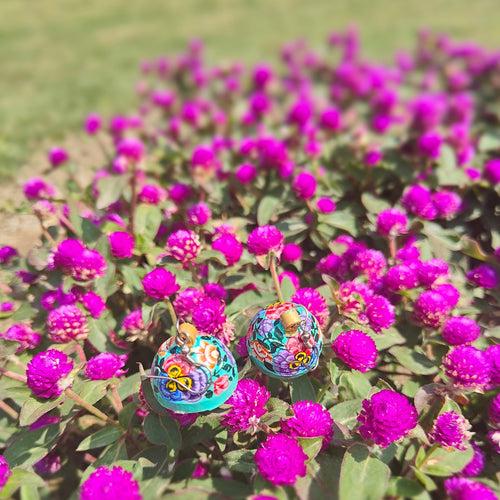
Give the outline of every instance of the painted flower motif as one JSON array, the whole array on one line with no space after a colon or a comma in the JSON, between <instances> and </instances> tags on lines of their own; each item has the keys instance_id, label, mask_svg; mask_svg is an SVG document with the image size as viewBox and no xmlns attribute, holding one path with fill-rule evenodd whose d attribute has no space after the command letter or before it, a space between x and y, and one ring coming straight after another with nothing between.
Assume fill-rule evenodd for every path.
<instances>
[{"instance_id":1,"label":"painted flower motif","mask_svg":"<svg viewBox=\"0 0 500 500\"><path fill-rule=\"evenodd\" d=\"M196 355L197 361L205 366L210 370L213 370L217 364L220 356L219 351L216 346L209 342L202 340L197 347L192 349L192 353Z\"/></svg>"},{"instance_id":2,"label":"painted flower motif","mask_svg":"<svg viewBox=\"0 0 500 500\"><path fill-rule=\"evenodd\" d=\"M272 357L269 351L261 342L257 340L250 341L250 348L257 359L262 362L272 362Z\"/></svg>"},{"instance_id":3,"label":"painted flower motif","mask_svg":"<svg viewBox=\"0 0 500 500\"><path fill-rule=\"evenodd\" d=\"M213 388L215 395L219 395L227 389L229 385L229 379L228 375L222 375L222 376L216 379L213 384Z\"/></svg>"}]
</instances>

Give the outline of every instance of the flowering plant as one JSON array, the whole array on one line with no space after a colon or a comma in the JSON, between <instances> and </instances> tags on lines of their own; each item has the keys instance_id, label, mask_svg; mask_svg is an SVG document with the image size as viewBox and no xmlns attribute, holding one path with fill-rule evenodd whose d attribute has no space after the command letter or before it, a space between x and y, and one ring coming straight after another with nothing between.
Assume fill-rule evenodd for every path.
<instances>
[{"instance_id":1,"label":"flowering plant","mask_svg":"<svg viewBox=\"0 0 500 500\"><path fill-rule=\"evenodd\" d=\"M500 240L493 223L500 178L499 54L422 31L413 53L398 53L393 65L380 65L363 57L355 31L331 35L327 54L318 53L301 40L283 46L281 71L262 63L247 69L241 64L207 66L200 41L193 41L181 55L143 62L138 89L140 104L135 114L113 116L108 122L94 112L85 120L85 132L104 153L101 164L89 165L61 145L48 151L47 175L26 181L21 209L33 212L39 224L39 236L28 253L11 244L0 247L0 498L33 497L152 499L170 495L201 498L339 498L343 500L394 498L495 498L500 440L500 334L497 325ZM154 386L165 399L184 403L222 396L232 383L236 388L229 399L213 411L198 414L176 413L161 406L140 364L150 367L155 356L155 370L169 375ZM178 321L189 322L200 332L190 365L179 349L169 356ZM279 318L293 307L313 344L291 337ZM302 370L297 378L270 378L249 361L249 348L271 375ZM270 335L251 341L246 338L251 319Z\"/></svg>"}]
</instances>

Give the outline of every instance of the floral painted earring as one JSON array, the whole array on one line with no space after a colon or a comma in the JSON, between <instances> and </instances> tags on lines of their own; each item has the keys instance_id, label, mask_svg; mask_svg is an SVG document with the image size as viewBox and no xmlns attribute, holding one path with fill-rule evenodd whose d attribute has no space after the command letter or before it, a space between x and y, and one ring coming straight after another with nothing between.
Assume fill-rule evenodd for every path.
<instances>
[{"instance_id":1,"label":"floral painted earring","mask_svg":"<svg viewBox=\"0 0 500 500\"><path fill-rule=\"evenodd\" d=\"M222 342L212 335L204 335L199 333L195 326L189 323L177 323L177 335L168 339L160 347L154 358L150 374L146 376L150 378L154 396L157 402L163 407L179 413L195 413L212 410L223 404L235 390L238 380L238 374L235 361L230 351Z\"/></svg>"},{"instance_id":2,"label":"floral painted earring","mask_svg":"<svg viewBox=\"0 0 500 500\"><path fill-rule=\"evenodd\" d=\"M276 271L275 255L270 255L270 269L279 301L259 311L252 319L247 334L247 344L249 356L254 364L264 373L274 378L289 379L299 377L313 370L317 367L323 344L322 337L318 322L314 316L302 305L284 301Z\"/></svg>"}]
</instances>

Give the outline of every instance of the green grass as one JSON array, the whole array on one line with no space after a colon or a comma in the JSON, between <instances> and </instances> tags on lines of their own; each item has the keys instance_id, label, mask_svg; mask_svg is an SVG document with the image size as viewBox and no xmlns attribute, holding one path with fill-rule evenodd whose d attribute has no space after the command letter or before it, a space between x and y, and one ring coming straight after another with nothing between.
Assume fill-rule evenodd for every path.
<instances>
[{"instance_id":1,"label":"green grass","mask_svg":"<svg viewBox=\"0 0 500 500\"><path fill-rule=\"evenodd\" d=\"M216 61L238 58L249 61L275 57L276 50L285 40L305 36L318 48L330 31L355 23L360 28L367 55L388 58L396 48L409 48L418 29L425 26L444 31L459 39L471 39L491 47L500 47L500 17L497 0L207 0L1 0L0 8L0 176L12 176L23 162L47 140L56 142L79 128L83 117L91 110L107 113L130 110L134 104L133 88L139 59L178 51L189 38L196 36L205 39L209 60Z\"/></svg>"}]
</instances>

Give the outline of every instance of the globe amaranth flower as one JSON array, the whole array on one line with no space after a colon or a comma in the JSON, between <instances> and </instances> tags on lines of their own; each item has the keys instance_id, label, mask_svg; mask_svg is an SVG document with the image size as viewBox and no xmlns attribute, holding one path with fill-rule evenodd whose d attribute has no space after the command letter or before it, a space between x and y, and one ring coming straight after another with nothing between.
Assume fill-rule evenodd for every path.
<instances>
[{"instance_id":1,"label":"globe amaranth flower","mask_svg":"<svg viewBox=\"0 0 500 500\"><path fill-rule=\"evenodd\" d=\"M303 305L317 320L320 327L323 328L327 326L329 318L329 312L327 304L320 292L313 288L299 288L294 294L291 299L291 302Z\"/></svg>"},{"instance_id":2,"label":"globe amaranth flower","mask_svg":"<svg viewBox=\"0 0 500 500\"><path fill-rule=\"evenodd\" d=\"M342 257L341 257L333 253L324 257L317 263L316 268L319 273L327 275L336 278L339 276L341 270L342 264Z\"/></svg>"},{"instance_id":3,"label":"globe amaranth flower","mask_svg":"<svg viewBox=\"0 0 500 500\"><path fill-rule=\"evenodd\" d=\"M279 433L277 434L268 435L266 441L260 445L255 455L255 460L259 473L268 481L275 485L292 485L296 482L297 478L305 476L307 456L295 438Z\"/></svg>"},{"instance_id":4,"label":"globe amaranth flower","mask_svg":"<svg viewBox=\"0 0 500 500\"><path fill-rule=\"evenodd\" d=\"M206 203L200 202L189 207L186 214L188 223L193 226L203 226L209 221L212 216L212 212Z\"/></svg>"},{"instance_id":5,"label":"globe amaranth flower","mask_svg":"<svg viewBox=\"0 0 500 500\"><path fill-rule=\"evenodd\" d=\"M111 468L104 466L100 466L91 474L88 477L83 483L80 490L80 500L142 500L142 496L140 492L139 485L134 479L132 473L125 470L119 466L115 466Z\"/></svg>"},{"instance_id":6,"label":"globe amaranth flower","mask_svg":"<svg viewBox=\"0 0 500 500\"><path fill-rule=\"evenodd\" d=\"M15 354L19 354L26 350L34 349L39 345L42 339L42 335L31 328L30 325L23 323L17 323L12 325L4 332L0 334L0 337L10 341L17 342L19 345Z\"/></svg>"},{"instance_id":7,"label":"globe amaranth flower","mask_svg":"<svg viewBox=\"0 0 500 500\"><path fill-rule=\"evenodd\" d=\"M231 407L228 413L224 415L221 421L223 425L231 430L231 432L248 431L255 432L258 428L259 419L267 412L266 405L270 397L270 393L265 386L254 380L248 379L243 379L239 381L236 389L227 402Z\"/></svg>"},{"instance_id":8,"label":"globe amaranth flower","mask_svg":"<svg viewBox=\"0 0 500 500\"><path fill-rule=\"evenodd\" d=\"M12 472L9 465L7 461L3 455L0 455L0 492L7 482L12 473Z\"/></svg>"},{"instance_id":9,"label":"globe amaranth flower","mask_svg":"<svg viewBox=\"0 0 500 500\"><path fill-rule=\"evenodd\" d=\"M18 253L16 249L11 246L6 245L0 247L0 264L8 264Z\"/></svg>"},{"instance_id":10,"label":"globe amaranth flower","mask_svg":"<svg viewBox=\"0 0 500 500\"><path fill-rule=\"evenodd\" d=\"M404 437L417 426L418 418L417 412L414 407L404 395L388 389L385 389L372 395L369 399L365 399L362 404L362 409L357 419L360 424L358 431L363 438L372 441L376 444L384 448Z\"/></svg>"},{"instance_id":11,"label":"globe amaranth flower","mask_svg":"<svg viewBox=\"0 0 500 500\"><path fill-rule=\"evenodd\" d=\"M441 332L441 334L444 340L451 345L455 345L468 344L474 342L481 334L481 329L474 319L463 316L454 316L447 319L443 325Z\"/></svg>"},{"instance_id":12,"label":"globe amaranth flower","mask_svg":"<svg viewBox=\"0 0 500 500\"><path fill-rule=\"evenodd\" d=\"M320 114L319 123L320 127L324 129L332 132L336 131L340 129L342 124L341 115L339 109L333 106L325 108Z\"/></svg>"},{"instance_id":13,"label":"globe amaranth flower","mask_svg":"<svg viewBox=\"0 0 500 500\"><path fill-rule=\"evenodd\" d=\"M144 156L145 152L145 147L143 143L138 139L131 137L122 139L117 146L117 154L130 160L135 162L139 162Z\"/></svg>"},{"instance_id":14,"label":"globe amaranth flower","mask_svg":"<svg viewBox=\"0 0 500 500\"><path fill-rule=\"evenodd\" d=\"M398 292L415 288L419 285L417 274L413 268L405 264L398 264L388 269L384 277L384 283L387 289L392 292Z\"/></svg>"},{"instance_id":15,"label":"globe amaranth flower","mask_svg":"<svg viewBox=\"0 0 500 500\"><path fill-rule=\"evenodd\" d=\"M470 270L466 275L469 282L480 287L487 289L493 289L497 287L499 282L498 274L494 268L486 264L480 264L480 265Z\"/></svg>"},{"instance_id":16,"label":"globe amaranth flower","mask_svg":"<svg viewBox=\"0 0 500 500\"><path fill-rule=\"evenodd\" d=\"M486 162L484 166L484 171L483 171L485 178L495 185L500 183L500 158L494 158L496 159L491 159Z\"/></svg>"},{"instance_id":17,"label":"globe amaranth flower","mask_svg":"<svg viewBox=\"0 0 500 500\"><path fill-rule=\"evenodd\" d=\"M492 400L489 405L488 414L491 424L496 427L500 427L500 393L498 393Z\"/></svg>"},{"instance_id":18,"label":"globe amaranth flower","mask_svg":"<svg viewBox=\"0 0 500 500\"><path fill-rule=\"evenodd\" d=\"M303 252L301 246L293 243L289 243L284 245L281 257L282 261L287 262L295 262L301 260Z\"/></svg>"},{"instance_id":19,"label":"globe amaranth flower","mask_svg":"<svg viewBox=\"0 0 500 500\"><path fill-rule=\"evenodd\" d=\"M315 194L317 186L317 182L315 177L311 173L303 171L299 173L294 179L292 185L294 191L296 196L301 199L307 200L312 198Z\"/></svg>"},{"instance_id":20,"label":"globe amaranth flower","mask_svg":"<svg viewBox=\"0 0 500 500\"><path fill-rule=\"evenodd\" d=\"M73 361L63 352L54 349L50 349L36 354L28 364L26 370L27 384L35 396L44 399L51 399L60 396L65 389L71 385L72 381L71 372L73 369Z\"/></svg>"},{"instance_id":21,"label":"globe amaranth flower","mask_svg":"<svg viewBox=\"0 0 500 500\"><path fill-rule=\"evenodd\" d=\"M106 304L103 298L94 292L90 290L80 295L79 300L85 308L93 318L99 318L106 309Z\"/></svg>"},{"instance_id":22,"label":"globe amaranth flower","mask_svg":"<svg viewBox=\"0 0 500 500\"><path fill-rule=\"evenodd\" d=\"M30 200L45 199L54 197L56 193L56 189L51 185L46 182L43 179L36 177L30 179L23 184L23 192L26 198Z\"/></svg>"},{"instance_id":23,"label":"globe amaranth flower","mask_svg":"<svg viewBox=\"0 0 500 500\"><path fill-rule=\"evenodd\" d=\"M248 235L247 245L249 252L255 255L265 255L271 252L280 255L283 248L284 237L281 231L273 225L264 225L256 228Z\"/></svg>"},{"instance_id":24,"label":"globe amaranth flower","mask_svg":"<svg viewBox=\"0 0 500 500\"><path fill-rule=\"evenodd\" d=\"M406 233L408 229L408 218L404 212L395 208L391 208L381 211L377 216L376 227L377 231L380 235L394 237Z\"/></svg>"},{"instance_id":25,"label":"globe amaranth flower","mask_svg":"<svg viewBox=\"0 0 500 500\"><path fill-rule=\"evenodd\" d=\"M299 276L295 273L291 271L282 271L282 272L278 274L279 283L282 284L283 280L286 278L288 278L292 284L295 290L297 290L300 286L300 280Z\"/></svg>"},{"instance_id":26,"label":"globe amaranth flower","mask_svg":"<svg viewBox=\"0 0 500 500\"><path fill-rule=\"evenodd\" d=\"M90 281L102 276L106 273L107 265L105 259L98 251L87 248L81 241L74 239L66 239L59 244L53 255L53 261L54 267L61 269L63 273L68 274L78 281Z\"/></svg>"},{"instance_id":27,"label":"globe amaranth flower","mask_svg":"<svg viewBox=\"0 0 500 500\"><path fill-rule=\"evenodd\" d=\"M500 344L496 344L490 346L486 349L485 354L488 359L490 363L491 369L491 374L490 372L491 379L490 383L493 389L500 385Z\"/></svg>"},{"instance_id":28,"label":"globe amaranth flower","mask_svg":"<svg viewBox=\"0 0 500 500\"><path fill-rule=\"evenodd\" d=\"M418 150L421 155L430 159L435 159L439 156L443 140L442 136L436 132L431 131L421 135L418 139L417 144Z\"/></svg>"},{"instance_id":29,"label":"globe amaranth flower","mask_svg":"<svg viewBox=\"0 0 500 500\"><path fill-rule=\"evenodd\" d=\"M146 334L148 330L144 324L142 317L142 309L136 309L127 314L124 318L122 322L122 327L129 336L142 336Z\"/></svg>"},{"instance_id":30,"label":"globe amaranth flower","mask_svg":"<svg viewBox=\"0 0 500 500\"><path fill-rule=\"evenodd\" d=\"M257 170L255 166L249 163L245 163L238 166L234 174L237 181L244 185L249 184L254 181L257 175Z\"/></svg>"},{"instance_id":31,"label":"globe amaranth flower","mask_svg":"<svg viewBox=\"0 0 500 500\"><path fill-rule=\"evenodd\" d=\"M433 284L431 289L437 293L438 293L445 299L448 304L450 310L457 306L460 299L460 293L457 288L453 285L448 283L444 283L440 284Z\"/></svg>"},{"instance_id":32,"label":"globe amaranth flower","mask_svg":"<svg viewBox=\"0 0 500 500\"><path fill-rule=\"evenodd\" d=\"M395 323L395 310L393 305L384 297L380 295L372 295L366 302L365 314L370 326L375 332L379 333L384 329L390 328Z\"/></svg>"},{"instance_id":33,"label":"globe amaranth flower","mask_svg":"<svg viewBox=\"0 0 500 500\"><path fill-rule=\"evenodd\" d=\"M212 170L216 169L219 163L212 148L207 146L197 146L193 151L191 158L191 165L193 169L202 169L206 171Z\"/></svg>"},{"instance_id":34,"label":"globe amaranth flower","mask_svg":"<svg viewBox=\"0 0 500 500\"><path fill-rule=\"evenodd\" d=\"M316 202L316 206L318 211L323 214L329 214L335 212L335 211L337 207L336 202L332 199L328 197L320 197Z\"/></svg>"},{"instance_id":35,"label":"globe amaranth flower","mask_svg":"<svg viewBox=\"0 0 500 500\"><path fill-rule=\"evenodd\" d=\"M221 252L224 256L226 260L228 266L233 265L239 261L243 252L243 246L236 236L230 233L221 233L213 239L211 246L213 250Z\"/></svg>"},{"instance_id":36,"label":"globe amaranth flower","mask_svg":"<svg viewBox=\"0 0 500 500\"><path fill-rule=\"evenodd\" d=\"M52 167L55 168L63 164L68 160L69 156L67 152L64 148L60 147L52 147L48 152L48 159Z\"/></svg>"},{"instance_id":37,"label":"globe amaranth flower","mask_svg":"<svg viewBox=\"0 0 500 500\"><path fill-rule=\"evenodd\" d=\"M190 230L185 230L181 229L170 234L167 240L166 247L168 253L175 259L181 262L185 265L192 263L197 257L201 249L201 245L199 237L196 233Z\"/></svg>"},{"instance_id":38,"label":"globe amaranth flower","mask_svg":"<svg viewBox=\"0 0 500 500\"><path fill-rule=\"evenodd\" d=\"M355 281L347 281L340 284L336 295L337 303L340 313L344 315L358 315L362 312L364 312L365 306L368 301L374 294L370 287L363 283Z\"/></svg>"},{"instance_id":39,"label":"globe amaranth flower","mask_svg":"<svg viewBox=\"0 0 500 500\"><path fill-rule=\"evenodd\" d=\"M432 196L430 190L423 186L416 184L408 187L403 194L401 201L404 207L411 213L423 219L430 220L434 219L437 215L437 210L432 201Z\"/></svg>"},{"instance_id":40,"label":"globe amaranth flower","mask_svg":"<svg viewBox=\"0 0 500 500\"><path fill-rule=\"evenodd\" d=\"M369 335L359 330L348 330L340 334L332 343L332 348L338 358L342 360L346 365L355 370L366 372L372 369L376 366L378 353L375 343Z\"/></svg>"},{"instance_id":41,"label":"globe amaranth flower","mask_svg":"<svg viewBox=\"0 0 500 500\"><path fill-rule=\"evenodd\" d=\"M56 415L51 415L50 413L46 413L40 417L34 422L29 426L29 430L31 431L39 429L52 425L59 424L62 420L60 416Z\"/></svg>"},{"instance_id":42,"label":"globe amaranth flower","mask_svg":"<svg viewBox=\"0 0 500 500\"><path fill-rule=\"evenodd\" d=\"M15 305L13 302L9 301L2 301L4 302L0 302L0 313L10 313L14 311Z\"/></svg>"},{"instance_id":43,"label":"globe amaranth flower","mask_svg":"<svg viewBox=\"0 0 500 500\"><path fill-rule=\"evenodd\" d=\"M116 258L121 259L131 258L133 254L134 246L134 237L127 232L123 231L117 231L108 235L108 238L111 250L112 255Z\"/></svg>"},{"instance_id":44,"label":"globe amaranth flower","mask_svg":"<svg viewBox=\"0 0 500 500\"><path fill-rule=\"evenodd\" d=\"M199 415L198 413L180 413L172 411L167 409L166 411L170 417L171 417L178 423L181 428L189 427L190 425L194 424L197 419Z\"/></svg>"},{"instance_id":45,"label":"globe amaranth flower","mask_svg":"<svg viewBox=\"0 0 500 500\"><path fill-rule=\"evenodd\" d=\"M495 453L500 454L500 430L496 429L489 431L487 435L487 438L491 446Z\"/></svg>"},{"instance_id":46,"label":"globe amaranth flower","mask_svg":"<svg viewBox=\"0 0 500 500\"><path fill-rule=\"evenodd\" d=\"M47 328L49 337L52 342L61 343L66 343L72 341L84 340L87 338L89 331L87 320L85 315L80 308L75 305L63 305L49 312L47 319Z\"/></svg>"},{"instance_id":47,"label":"globe amaranth flower","mask_svg":"<svg viewBox=\"0 0 500 500\"><path fill-rule=\"evenodd\" d=\"M193 311L192 316L193 323L200 332L215 334L221 332L227 319L225 313L224 314L225 305L224 301L213 297L204 297L199 302L195 310Z\"/></svg>"},{"instance_id":48,"label":"globe amaranth flower","mask_svg":"<svg viewBox=\"0 0 500 500\"><path fill-rule=\"evenodd\" d=\"M37 462L33 466L36 473L42 476L47 476L55 474L61 469L62 465L61 459L60 455L55 451L50 452Z\"/></svg>"},{"instance_id":49,"label":"globe amaranth flower","mask_svg":"<svg viewBox=\"0 0 500 500\"><path fill-rule=\"evenodd\" d=\"M218 298L224 301L227 297L227 293L226 289L222 285L218 283L210 282L211 283L206 283L203 287L204 292L207 296L212 297Z\"/></svg>"},{"instance_id":50,"label":"globe amaranth flower","mask_svg":"<svg viewBox=\"0 0 500 500\"><path fill-rule=\"evenodd\" d=\"M363 156L363 163L367 166L372 167L376 165L381 161L383 156L381 151L379 149L375 148L369 148Z\"/></svg>"},{"instance_id":51,"label":"globe amaranth flower","mask_svg":"<svg viewBox=\"0 0 500 500\"><path fill-rule=\"evenodd\" d=\"M164 201L166 197L166 192L162 187L152 184L145 184L141 189L138 194L138 200L143 203L151 205L157 205Z\"/></svg>"},{"instance_id":52,"label":"globe amaranth flower","mask_svg":"<svg viewBox=\"0 0 500 500\"><path fill-rule=\"evenodd\" d=\"M448 263L441 259L431 259L427 261L419 262L416 268L418 277L421 285L426 287L431 286L434 282L440 278L447 278L449 274L449 268Z\"/></svg>"},{"instance_id":53,"label":"globe amaranth flower","mask_svg":"<svg viewBox=\"0 0 500 500\"><path fill-rule=\"evenodd\" d=\"M179 205L183 203L190 197L192 193L192 189L189 185L181 183L174 183L168 190L168 197L175 203Z\"/></svg>"},{"instance_id":54,"label":"globe amaranth flower","mask_svg":"<svg viewBox=\"0 0 500 500\"><path fill-rule=\"evenodd\" d=\"M491 380L491 365L489 360L484 352L472 346L462 345L451 349L445 356L442 362L445 373L457 387L473 390L476 389L481 389L487 386Z\"/></svg>"},{"instance_id":55,"label":"globe amaranth flower","mask_svg":"<svg viewBox=\"0 0 500 500\"><path fill-rule=\"evenodd\" d=\"M432 201L437 211L438 218L451 219L461 210L462 206L462 200L460 196L456 193L448 190L443 189L436 192L432 195Z\"/></svg>"},{"instance_id":56,"label":"globe amaranth flower","mask_svg":"<svg viewBox=\"0 0 500 500\"><path fill-rule=\"evenodd\" d=\"M473 449L473 457L460 472L460 476L470 477L474 477L480 475L484 469L485 465L485 454L481 449L476 443L472 442L471 444Z\"/></svg>"},{"instance_id":57,"label":"globe amaranth flower","mask_svg":"<svg viewBox=\"0 0 500 500\"><path fill-rule=\"evenodd\" d=\"M154 269L145 275L142 280L144 291L147 295L157 300L164 300L178 291L180 287L177 283L175 275L166 269L158 267Z\"/></svg>"},{"instance_id":58,"label":"globe amaranth flower","mask_svg":"<svg viewBox=\"0 0 500 500\"><path fill-rule=\"evenodd\" d=\"M488 487L482 483L465 478L459 477L452 477L444 481L445 490L450 500L497 500L496 494Z\"/></svg>"},{"instance_id":59,"label":"globe amaranth flower","mask_svg":"<svg viewBox=\"0 0 500 500\"><path fill-rule=\"evenodd\" d=\"M293 416L281 420L281 429L283 433L293 437L303 437L308 438L321 437L323 440L323 450L329 445L333 437L334 432L333 427L333 420L329 412L319 403L308 401L299 401L292 404L291 408Z\"/></svg>"},{"instance_id":60,"label":"globe amaranth flower","mask_svg":"<svg viewBox=\"0 0 500 500\"><path fill-rule=\"evenodd\" d=\"M453 411L449 411L441 414L437 417L429 434L429 438L431 442L439 444L446 447L453 447L460 450L465 450L472 435L469 431L471 427L470 423L461 415Z\"/></svg>"},{"instance_id":61,"label":"globe amaranth flower","mask_svg":"<svg viewBox=\"0 0 500 500\"><path fill-rule=\"evenodd\" d=\"M440 294L434 291L431 290L422 292L415 302L413 314L415 320L419 323L430 328L439 328L449 314L451 309L447 300Z\"/></svg>"},{"instance_id":62,"label":"globe amaranth flower","mask_svg":"<svg viewBox=\"0 0 500 500\"><path fill-rule=\"evenodd\" d=\"M353 260L351 266L351 270L358 276L362 275L366 277L370 280L380 277L385 273L387 263L385 257L382 252L372 249L360 250Z\"/></svg>"},{"instance_id":63,"label":"globe amaranth flower","mask_svg":"<svg viewBox=\"0 0 500 500\"><path fill-rule=\"evenodd\" d=\"M84 129L88 135L93 135L97 134L100 130L102 126L102 120L101 116L95 113L90 113L86 118L84 124Z\"/></svg>"},{"instance_id":64,"label":"globe amaranth flower","mask_svg":"<svg viewBox=\"0 0 500 500\"><path fill-rule=\"evenodd\" d=\"M175 311L178 317L184 320L190 320L193 312L198 306L200 302L205 296L204 291L193 287L189 287L179 292L176 297L173 303Z\"/></svg>"},{"instance_id":65,"label":"globe amaranth flower","mask_svg":"<svg viewBox=\"0 0 500 500\"><path fill-rule=\"evenodd\" d=\"M85 376L92 380L106 380L115 377L123 376L126 372L123 368L129 356L126 354L119 355L111 352L103 352L89 359L85 367Z\"/></svg>"}]
</instances>

